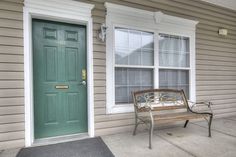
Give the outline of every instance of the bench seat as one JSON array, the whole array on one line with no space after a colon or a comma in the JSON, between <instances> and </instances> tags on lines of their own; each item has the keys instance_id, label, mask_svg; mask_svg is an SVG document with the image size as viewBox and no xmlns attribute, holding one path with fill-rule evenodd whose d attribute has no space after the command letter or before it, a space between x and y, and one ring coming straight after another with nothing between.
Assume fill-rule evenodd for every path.
<instances>
[{"instance_id":1,"label":"bench seat","mask_svg":"<svg viewBox=\"0 0 236 157\"><path fill-rule=\"evenodd\" d=\"M149 90L145 90L133 92L133 98L135 113L135 126L133 134L134 135L136 134L136 130L139 124L147 124L149 127L149 148L152 149L152 140L154 124L167 123L178 121L185 121L184 127L186 127L189 121L195 119L200 119L201 118L207 120L208 124L208 136L211 137L211 124L213 116L213 112L199 112L193 111L189 104L186 96L183 90L165 89L151 89ZM206 103L201 101L201 104L206 104L210 109L211 102ZM194 104L191 106L195 106Z\"/></svg>"},{"instance_id":2,"label":"bench seat","mask_svg":"<svg viewBox=\"0 0 236 157\"><path fill-rule=\"evenodd\" d=\"M186 120L194 119L203 118L209 117L209 115L207 114L200 114L188 112L180 112L176 113L172 113L164 114L157 115L153 115L154 121L158 121L157 122L161 121L165 121L172 120L170 121Z\"/></svg>"}]
</instances>

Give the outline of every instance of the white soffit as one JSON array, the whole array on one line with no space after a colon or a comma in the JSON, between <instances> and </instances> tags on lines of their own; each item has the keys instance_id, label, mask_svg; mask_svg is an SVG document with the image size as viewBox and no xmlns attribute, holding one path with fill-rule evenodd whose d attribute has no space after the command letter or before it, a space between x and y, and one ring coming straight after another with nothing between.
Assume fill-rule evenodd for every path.
<instances>
[{"instance_id":1,"label":"white soffit","mask_svg":"<svg viewBox=\"0 0 236 157\"><path fill-rule=\"evenodd\" d=\"M227 8L231 9L236 11L236 0L201 0L203 1L214 4L215 5L216 5Z\"/></svg>"}]
</instances>

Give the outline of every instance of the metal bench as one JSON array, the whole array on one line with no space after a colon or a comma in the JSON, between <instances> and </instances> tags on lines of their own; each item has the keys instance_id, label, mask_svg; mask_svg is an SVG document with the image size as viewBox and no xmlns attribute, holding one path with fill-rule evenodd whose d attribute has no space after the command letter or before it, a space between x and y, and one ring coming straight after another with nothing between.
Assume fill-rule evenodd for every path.
<instances>
[{"instance_id":1,"label":"metal bench","mask_svg":"<svg viewBox=\"0 0 236 157\"><path fill-rule=\"evenodd\" d=\"M185 121L184 128L188 125L189 120L194 119L202 118L208 121L208 129L209 137L211 137L211 124L213 116L211 108L211 102L207 102L191 103L191 107L183 90L163 89L152 89L148 90L137 91L132 93L135 111L135 127L132 135L136 135L136 130L139 124L144 124L148 125L149 131L149 148L152 149L152 142L153 130L154 124L166 123L175 121L179 121L183 120ZM202 104L206 105L210 110L209 112L204 111L200 112L194 111L193 108L197 104Z\"/></svg>"}]
</instances>

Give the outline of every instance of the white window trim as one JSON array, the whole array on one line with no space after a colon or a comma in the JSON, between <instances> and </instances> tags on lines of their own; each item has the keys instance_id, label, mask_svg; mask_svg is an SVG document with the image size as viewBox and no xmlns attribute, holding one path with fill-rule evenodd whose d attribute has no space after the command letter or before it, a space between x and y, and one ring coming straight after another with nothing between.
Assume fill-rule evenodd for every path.
<instances>
[{"instance_id":1,"label":"white window trim","mask_svg":"<svg viewBox=\"0 0 236 157\"><path fill-rule=\"evenodd\" d=\"M159 64L158 53L159 49L158 40L159 33L163 33L168 34L189 37L190 41L190 68L186 68L189 69L190 77L190 100L195 102L196 98L196 75L195 68L196 64L195 59L195 33L197 21L190 20L178 17L176 17L164 14L161 12L152 12L120 5L105 2L105 6L107 10L106 21L107 30L106 39L106 99L107 97L106 110L107 114L118 113L133 112L134 110L133 104L129 104L115 105L115 72L114 67L115 63L114 50L114 27L120 27L139 30L142 31L146 31L154 33L154 80L159 80ZM159 88L159 81L154 81L154 88ZM179 68L184 70L185 68ZM172 68L167 67L171 70Z\"/></svg>"},{"instance_id":2,"label":"white window trim","mask_svg":"<svg viewBox=\"0 0 236 157\"><path fill-rule=\"evenodd\" d=\"M88 86L87 91L88 117L88 135L93 138L94 134L94 98L93 90L94 92L93 75L93 42L92 33L93 35L92 22L91 11L95 5L88 4L71 0L25 0L23 12L24 12L24 46L24 79L25 107L25 146L31 146L34 142L34 127L33 104L33 76L32 45L32 19L36 18L48 20L64 22L83 25L87 26L87 72L87 82Z\"/></svg>"}]
</instances>

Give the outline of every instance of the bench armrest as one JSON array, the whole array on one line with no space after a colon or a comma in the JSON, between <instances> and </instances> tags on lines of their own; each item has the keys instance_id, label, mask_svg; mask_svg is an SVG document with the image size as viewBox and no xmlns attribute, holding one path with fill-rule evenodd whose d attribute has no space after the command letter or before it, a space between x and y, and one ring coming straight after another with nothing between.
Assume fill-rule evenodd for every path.
<instances>
[{"instance_id":1,"label":"bench armrest","mask_svg":"<svg viewBox=\"0 0 236 157\"><path fill-rule=\"evenodd\" d=\"M191 104L192 105L188 107L191 109L191 110L197 107L198 104L201 104L207 106L211 113L213 113L211 106L214 104L210 101L208 101L196 102L188 101L190 105Z\"/></svg>"}]
</instances>

